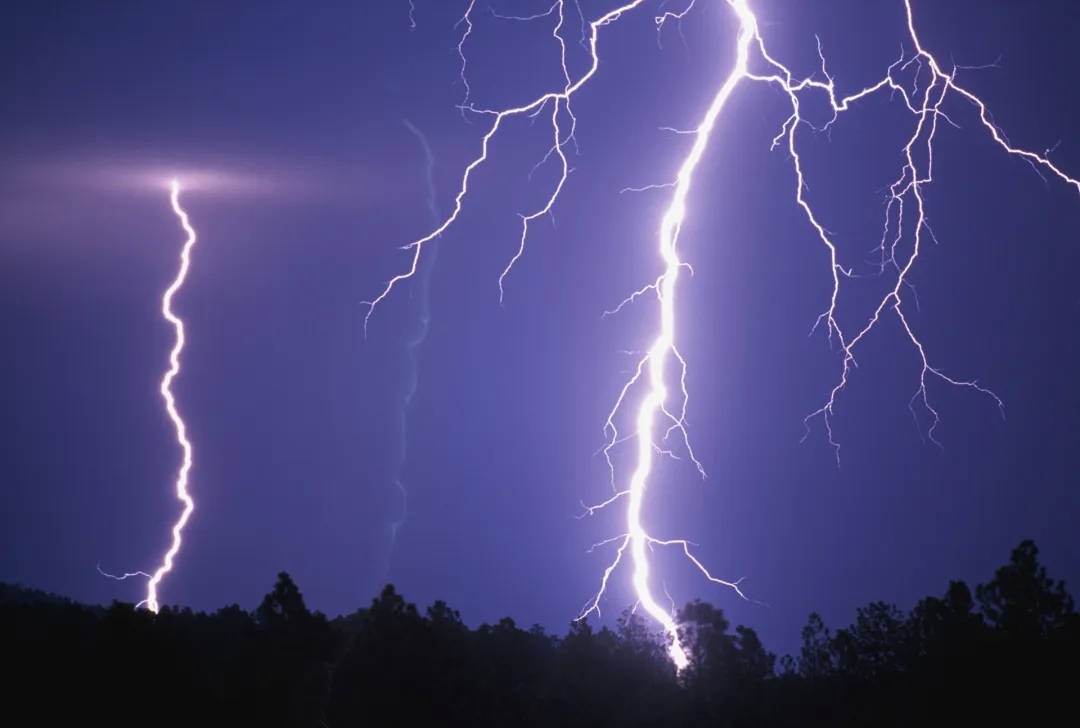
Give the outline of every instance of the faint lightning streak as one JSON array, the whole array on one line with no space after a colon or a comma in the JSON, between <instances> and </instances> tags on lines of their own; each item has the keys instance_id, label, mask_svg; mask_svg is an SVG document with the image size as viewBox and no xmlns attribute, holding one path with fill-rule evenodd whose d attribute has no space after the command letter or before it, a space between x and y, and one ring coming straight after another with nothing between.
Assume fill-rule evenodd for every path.
<instances>
[{"instance_id":1,"label":"faint lightning streak","mask_svg":"<svg viewBox=\"0 0 1080 728\"><path fill-rule=\"evenodd\" d=\"M490 9L492 16L499 19L506 20L521 21L525 22L547 17L556 12L560 7L561 3L556 0L546 11L527 16L522 16L508 15L497 13L494 9Z\"/></svg>"},{"instance_id":2,"label":"faint lightning streak","mask_svg":"<svg viewBox=\"0 0 1080 728\"><path fill-rule=\"evenodd\" d=\"M399 425L400 444L394 482L401 499L400 516L391 522L391 553L396 542L396 537L408 514L408 493L402 478L401 471L408 455L408 413L419 384L419 349L426 339L429 329L431 316L430 305L430 280L438 256L438 246L421 263L417 281L417 331L405 341L407 361L406 383L400 406ZM403 124L417 138L424 152L428 211L437 224L440 216L437 203L434 176L435 159L425 134L408 120L403 120Z\"/></svg>"},{"instance_id":3,"label":"faint lightning streak","mask_svg":"<svg viewBox=\"0 0 1080 728\"><path fill-rule=\"evenodd\" d=\"M408 0L408 16L409 26L410 30L415 30L417 26L415 19L415 4L414 0Z\"/></svg>"},{"instance_id":4,"label":"faint lightning streak","mask_svg":"<svg viewBox=\"0 0 1080 728\"><path fill-rule=\"evenodd\" d=\"M171 205L188 237L183 246L180 257L181 263L177 276L166 290L162 299L161 311L164 318L174 326L176 339L169 357L170 365L161 382L159 390L164 400L167 413L175 428L177 441L183 452L183 458L175 484L176 496L184 505L181 515L172 528L172 542L165 554L161 564L149 579L145 603L151 611L158 612L157 588L164 576L172 569L175 558L181 547L183 530L195 507L194 501L188 491L188 478L192 463L192 446L187 437L185 424L177 410L171 384L180 371L180 357L185 341L183 321L174 314L171 306L173 297L184 283L190 266L190 252L196 241L196 234L179 202L180 182L174 179L171 183Z\"/></svg>"},{"instance_id":5,"label":"faint lightning streak","mask_svg":"<svg viewBox=\"0 0 1080 728\"><path fill-rule=\"evenodd\" d=\"M97 572L104 577L118 581L125 581L130 578L139 577L151 579L152 575L143 571L128 572L121 574L115 574L107 572L101 569L100 563L97 563ZM140 608L148 602L145 599L136 604L136 609Z\"/></svg>"},{"instance_id":6,"label":"faint lightning streak","mask_svg":"<svg viewBox=\"0 0 1080 728\"><path fill-rule=\"evenodd\" d=\"M676 182L668 182L666 183L656 183L640 186L632 186L624 187L619 190L619 194L624 194L629 192L633 193L637 193L659 189L668 189L676 187Z\"/></svg>"}]
</instances>

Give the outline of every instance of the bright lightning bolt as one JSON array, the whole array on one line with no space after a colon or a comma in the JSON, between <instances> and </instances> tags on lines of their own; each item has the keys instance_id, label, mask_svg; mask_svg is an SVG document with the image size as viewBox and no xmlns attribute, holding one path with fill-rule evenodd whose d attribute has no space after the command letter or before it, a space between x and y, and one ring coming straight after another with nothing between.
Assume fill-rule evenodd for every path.
<instances>
[{"instance_id":1,"label":"bright lightning bolt","mask_svg":"<svg viewBox=\"0 0 1080 728\"><path fill-rule=\"evenodd\" d=\"M188 490L189 473L193 463L193 448L187 437L186 426L177 409L171 386L174 379L180 372L180 355L185 345L184 322L172 311L172 299L184 284L190 265L190 252L196 241L196 233L179 201L180 185L179 180L173 179L170 184L171 192L170 198L171 206L187 236L180 254L180 266L177 274L162 296L161 315L174 327L175 341L169 356L169 367L163 376L159 388L168 415L175 429L177 441L182 451L182 460L175 483L176 498L184 504L181 514L171 529L172 540L158 568L151 574L140 571L114 575L97 569L104 576L122 581L135 576L148 578L146 597L137 606L144 606L156 613L159 609L157 589L165 575L170 572L182 544L182 532L196 506Z\"/></svg>"},{"instance_id":2,"label":"bright lightning bolt","mask_svg":"<svg viewBox=\"0 0 1080 728\"><path fill-rule=\"evenodd\" d=\"M756 20L744 3L731 2L740 19L734 68L715 95L695 133L692 147L680 166L671 201L659 224L659 254L665 265L663 272L651 288L660 302L659 332L648 351L640 361L635 374L623 388L606 425L611 437L605 450L605 456L619 441L614 419L630 389L648 369L647 390L638 408L635 424L637 451L636 467L624 492L627 499L627 532L615 560L606 574L599 592L582 617L597 609L611 571L629 545L633 566L633 586L640 605L661 625L671 640L669 654L680 671L689 663L681 644L675 618L655 601L649 582L650 569L646 546L653 545L680 545L687 558L711 581L729 586L742 595L737 582L725 581L712 576L701 562L692 555L686 540L661 540L651 537L644 527L642 515L645 493L657 448L655 434L659 414L664 415L671 424L664 438L674 430L680 431L692 461L704 477L704 470L690 448L685 426L685 412L688 395L685 384L686 363L676 348L675 295L679 272L683 265L677 253L677 242L686 214L686 200L692 186L694 173L704 153L719 114L739 81L747 74L750 46L756 35ZM682 409L678 418L667 409L668 391L665 369L670 358L676 358L681 368ZM614 469L609 456L608 461L614 479ZM656 20L661 25L666 15ZM600 507L614 502L611 498Z\"/></svg>"},{"instance_id":3,"label":"bright lightning bolt","mask_svg":"<svg viewBox=\"0 0 1080 728\"><path fill-rule=\"evenodd\" d=\"M928 399L927 380L933 378L981 392L1003 408L996 394L974 381L952 378L933 365L901 306L909 274L919 255L924 232L932 236L926 217L922 188L932 182L933 145L940 120L953 124L942 107L948 95L958 96L976 106L982 124L1000 147L1080 190L1080 182L1061 171L1046 156L1013 147L992 120L982 100L956 82L956 70L946 74L917 37L910 0L903 0L913 55L907 58L904 51L878 82L847 96L839 97L818 42L823 80L799 79L768 52L748 0L723 0L738 19L734 64L695 130L670 130L693 138L674 181L623 190L672 189L671 199L659 223L657 238L662 270L655 280L627 296L610 314L651 293L659 304L659 319L653 341L620 391L604 425L607 442L602 450L610 470L613 495L598 505L586 506L585 516L625 500L627 532L594 545L618 544L616 555L603 573L600 588L579 618L598 610L612 575L629 549L637 602L663 629L671 641L669 655L679 670L689 664L672 612L662 608L653 597L648 552L652 546L675 546L711 582L728 586L744 597L738 582L715 578L691 552L688 540L655 538L644 527L644 498L657 455L676 455L660 445L677 432L689 459L703 477L705 471L693 452L686 428L687 364L677 349L675 295L681 269L689 266L678 257L677 246L695 173L705 153L719 117L734 89L744 80L774 85L787 96L792 109L773 142L773 149L783 144L792 160L795 177L795 204L801 208L828 256L832 289L828 305L813 327L824 324L829 339L839 342L842 362L840 376L823 406L806 418L807 427L818 415L823 419L829 443L840 453L832 432L832 419L837 398L848 382L857 346L891 309L923 363L911 406L920 401L933 419L927 434L932 440L940 418ZM879 274L895 270L894 286L883 296L866 324L854 334L845 333L836 319L842 282L854 273L840 263L838 249L806 197L805 174L797 142L799 130L824 131L861 99L884 89L900 97L915 120L914 131L901 151L903 163L898 177L890 187L881 242ZM522 21L556 17L553 35L559 46L565 85L518 106L501 109L480 108L471 103L463 45L473 29L470 16L475 3L471 0L461 22L467 27L457 47L461 61L460 77L467 93L460 109L493 120L481 140L480 153L466 166L451 214L429 234L403 247L412 251L410 268L389 280L379 295L370 302L364 328L377 306L399 283L416 275L423 248L448 229L458 219L473 171L487 160L489 143L509 117L538 117L550 103L551 147L539 164L557 158L561 174L543 205L523 217L519 246L498 278L499 300L504 298L504 280L523 255L530 221L550 212L565 184L569 172L564 147L573 141L577 120L570 108L571 98L598 72L598 31L645 2L632 0L588 23L587 45L591 66L575 81L568 70L563 29L565 0L556 0L546 12L524 17L496 16ZM820 130L801 115L801 93L823 93L832 109L832 119ZM633 440L636 444L636 463L625 488L619 488L611 452L617 445ZM636 407L633 435L621 437L615 421L638 388L644 390ZM654 19L659 32L668 20L682 21L694 8L696 0L690 0L681 11L664 11ZM678 363L678 406L669 406L669 363ZM897 75L915 66L914 88L909 89ZM905 256L898 252L906 239L911 250ZM752 61L763 70L751 70Z\"/></svg>"},{"instance_id":4,"label":"bright lightning bolt","mask_svg":"<svg viewBox=\"0 0 1080 728\"><path fill-rule=\"evenodd\" d=\"M193 460L193 449L186 433L186 425L177 410L171 386L173 380L180 372L180 357L185 341L183 321L174 314L171 306L173 297L184 284L190 265L190 252L196 241L196 232L190 224L188 216L179 204L180 182L174 178L171 183L171 206L187 236L180 255L181 264L176 277L163 294L161 310L163 317L173 325L176 337L169 358L170 365L163 377L159 390L164 400L166 410L176 432L177 441L182 450L182 461L175 483L176 498L183 503L182 513L172 528L172 541L161 563L148 582L146 604L154 612L158 611L157 587L166 574L171 570L182 543L182 532L194 509L195 504L188 491L188 479Z\"/></svg>"}]
</instances>

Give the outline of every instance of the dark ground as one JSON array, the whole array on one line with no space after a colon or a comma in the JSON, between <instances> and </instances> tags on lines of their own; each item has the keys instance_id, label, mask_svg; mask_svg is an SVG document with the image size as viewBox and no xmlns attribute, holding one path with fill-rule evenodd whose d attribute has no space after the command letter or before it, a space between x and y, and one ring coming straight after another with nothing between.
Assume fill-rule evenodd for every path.
<instances>
[{"instance_id":1,"label":"dark ground","mask_svg":"<svg viewBox=\"0 0 1080 728\"><path fill-rule=\"evenodd\" d=\"M85 606L57 596L9 585L0 587L0 652L6 664L5 707L9 716L33 718L17 724L165 725L296 726L416 725L656 726L669 725L747 726L985 724L1035 725L1054 716L1074 716L1080 621L1063 583L1048 578L1034 543L1025 540L988 582L971 590L961 581L950 582L943 597L925 597L908 614L879 601L858 610L854 624L833 632L813 613L804 629L801 654L775 659L750 628L732 627L718 608L695 600L678 613L692 665L677 675L647 623L627 611L613 631L574 622L565 636L548 635L542 628L520 629L510 618L471 631L443 601L432 604L423 615L388 585L369 607L331 620L307 609L299 589L285 572L254 612L232 605L210 614L168 607L156 615L119 601L108 608Z\"/></svg>"}]
</instances>

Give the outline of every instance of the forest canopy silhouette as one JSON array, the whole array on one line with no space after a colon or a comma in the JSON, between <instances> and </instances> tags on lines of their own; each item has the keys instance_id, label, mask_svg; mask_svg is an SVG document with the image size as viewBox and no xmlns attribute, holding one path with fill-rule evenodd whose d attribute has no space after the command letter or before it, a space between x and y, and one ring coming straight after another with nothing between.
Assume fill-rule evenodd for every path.
<instances>
[{"instance_id":1,"label":"forest canopy silhouette","mask_svg":"<svg viewBox=\"0 0 1080 728\"><path fill-rule=\"evenodd\" d=\"M857 609L853 624L833 630L812 613L803 629L800 654L780 657L768 652L752 628L731 625L717 606L695 600L677 613L692 664L679 674L668 660L662 638L640 617L627 609L612 630L574 621L563 637L536 626L524 630L509 618L470 630L452 607L438 600L422 613L389 585L367 607L334 619L308 609L299 588L285 572L253 612L232 604L211 614L165 606L158 614L116 601L107 609L12 585L0 585L0 651L6 663L7 715L32 717L36 726L76 720L107 725L358 726L362 725L693 726L905 726L929 723L1033 724L1074 713L1080 621L1064 583L1049 578L1033 541L1023 541L987 583L971 588L952 580L940 597L924 597L908 613L881 601Z\"/></svg>"}]
</instances>

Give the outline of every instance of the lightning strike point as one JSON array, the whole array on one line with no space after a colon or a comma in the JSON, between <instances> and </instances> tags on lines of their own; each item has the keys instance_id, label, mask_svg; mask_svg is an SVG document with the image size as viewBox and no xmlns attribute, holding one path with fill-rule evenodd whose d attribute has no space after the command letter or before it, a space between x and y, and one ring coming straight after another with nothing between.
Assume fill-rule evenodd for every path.
<instances>
[{"instance_id":1,"label":"lightning strike point","mask_svg":"<svg viewBox=\"0 0 1080 728\"><path fill-rule=\"evenodd\" d=\"M174 427L177 441L182 451L182 460L175 483L176 498L183 503L182 513L171 529L172 541L157 569L149 576L146 597L143 603L155 613L159 610L158 587L165 575L171 571L182 544L182 533L196 505L188 490L188 480L193 461L193 448L187 436L186 426L177 409L174 395L171 388L173 381L180 371L180 356L185 344L185 333L183 321L172 311L172 299L185 282L190 265L191 250L196 241L196 233L179 201L181 186L178 178L170 181L171 197L171 206L187 236L180 253L180 265L178 273L163 295L161 306L162 316L173 326L175 333L175 342L169 356L169 367L162 378L159 389L165 405L166 412Z\"/></svg>"},{"instance_id":2,"label":"lightning strike point","mask_svg":"<svg viewBox=\"0 0 1080 728\"><path fill-rule=\"evenodd\" d=\"M772 149L783 147L792 161L795 206L801 209L823 250L832 284L827 304L811 331L823 328L830 343L838 343L841 373L822 406L803 419L808 435L812 421L820 416L839 465L839 447L831 427L838 399L856 365L855 353L861 340L886 316L893 312L922 363L911 405L919 403L933 418L926 436L933 442L940 417L928 398L927 379L973 390L994 401L1003 414L1005 405L995 393L971 380L955 379L932 365L923 344L904 313L901 292L911 285L909 275L919 256L924 230L936 241L927 223L922 189L933 181L933 151L939 119L956 126L942 108L947 97L955 97L976 107L982 127L1005 152L1024 160L1045 178L1056 178L1080 191L1080 183L1048 159L1056 144L1040 155L1011 145L980 99L957 82L956 69L946 74L933 56L923 48L916 31L910 0L903 0L912 55L907 57L905 48L877 82L846 96L839 96L819 39L820 73L798 80L790 69L769 54L748 0L723 0L737 18L734 64L695 130L663 129L692 138L693 143L671 185L651 185L644 189L671 187L671 198L657 228L658 257L663 268L654 281L629 294L608 316L647 294L659 302L658 321L650 348L639 356L635 371L623 385L602 429L607 441L601 450L609 469L613 496L595 506L584 505L583 516L626 502L626 531L593 547L619 542L616 554L603 573L599 590L577 619L598 613L610 579L629 549L636 603L660 625L670 641L669 656L679 671L690 661L680 641L676 617L653 598L649 554L655 546L674 546L711 582L727 587L746 600L740 582L716 579L692 553L687 539L657 539L644 529L644 499L656 457L675 452L658 444L659 420L666 424L659 441L678 431L685 452L703 478L706 472L692 450L685 422L689 396L686 382L687 364L677 349L675 300L681 262L677 248L695 172L704 155L719 116L736 87L743 81L776 86L790 103L790 112L772 141ZM881 298L869 320L852 335L836 321L842 281L857 277L853 268L842 263L832 236L805 196L808 186L798 143L802 128L828 132L839 116L879 90L899 99L915 121L910 138L900 151L903 161L898 177L887 190L884 229L877 249L880 275L895 273L895 285ZM492 109L474 106L465 73L467 62L463 47L473 28L470 17L475 1L471 0L461 21L466 27L457 47L465 99L459 108L491 121L480 142L480 153L465 167L451 214L429 234L404 246L412 251L410 268L391 279L371 302L364 324L397 283L415 276L423 248L448 229L459 216L473 171L487 160L489 144L508 117L537 118L551 101L550 127L553 143L540 165L557 155L563 172L540 209L523 217L518 249L498 278L499 300L504 300L504 280L524 253L530 221L551 211L570 173L563 147L573 141L577 120L571 109L571 99L599 71L598 31L646 2L631 0L583 26L583 44L590 55L590 67L575 81L569 72L562 33L565 0L556 0L546 12L513 20L536 20L555 15L553 36L559 46L565 85L514 108ZM825 95L833 117L820 128L801 116L801 94L811 92ZM636 464L626 487L620 487L611 451L627 441L636 443ZM637 390L644 390L636 407L633 435L621 435L616 422ZM682 22L694 9L696 0L690 0L678 11L663 11L653 18L659 33L667 21ZM668 365L673 358L679 365L678 407L670 407ZM906 83L896 75L915 65L915 77ZM750 71L751 52L763 71ZM560 127L560 110L565 112L567 129ZM908 254L900 256L901 242Z\"/></svg>"}]
</instances>

